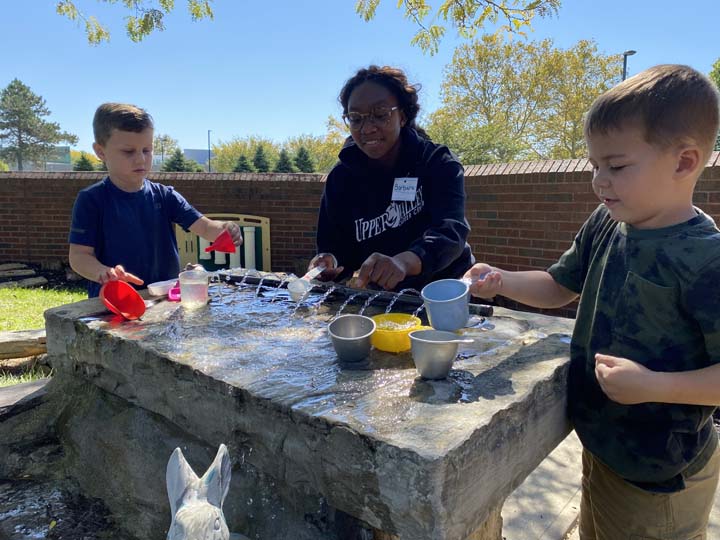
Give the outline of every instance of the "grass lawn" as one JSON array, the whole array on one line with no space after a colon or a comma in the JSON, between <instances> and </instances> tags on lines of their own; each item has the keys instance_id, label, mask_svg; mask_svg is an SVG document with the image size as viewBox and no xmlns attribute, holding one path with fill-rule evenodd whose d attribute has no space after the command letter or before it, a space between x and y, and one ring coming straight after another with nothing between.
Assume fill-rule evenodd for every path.
<instances>
[{"instance_id":1,"label":"grass lawn","mask_svg":"<svg viewBox=\"0 0 720 540\"><path fill-rule=\"evenodd\" d=\"M50 376L47 371L40 368L35 368L20 374L9 373L4 371L0 371L0 388L22 383L29 382L42 378Z\"/></svg>"},{"instance_id":2,"label":"grass lawn","mask_svg":"<svg viewBox=\"0 0 720 540\"><path fill-rule=\"evenodd\" d=\"M53 289L31 288L6 288L0 289L0 326L0 331L6 331L27 330L43 328L45 324L43 312L47 309L61 305L76 302L87 298L87 291L83 288L78 287L74 288Z\"/></svg>"}]
</instances>

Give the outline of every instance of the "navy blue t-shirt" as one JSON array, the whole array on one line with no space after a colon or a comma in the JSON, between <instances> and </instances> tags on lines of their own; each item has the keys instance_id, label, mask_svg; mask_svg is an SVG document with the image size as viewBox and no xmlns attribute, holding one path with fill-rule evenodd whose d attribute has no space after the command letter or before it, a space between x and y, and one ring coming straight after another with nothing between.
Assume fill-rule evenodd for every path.
<instances>
[{"instance_id":1,"label":"navy blue t-shirt","mask_svg":"<svg viewBox=\"0 0 720 540\"><path fill-rule=\"evenodd\" d=\"M127 271L143 279L144 285L177 277L179 272L179 258L173 223L177 223L187 230L202 215L171 187L145 180L141 189L135 192L125 192L117 187L107 178L80 191L74 204L69 239L69 243L94 247L96 257L102 264L112 267L119 264ZM88 288L89 297L99 296L100 283L91 282Z\"/></svg>"}]
</instances>

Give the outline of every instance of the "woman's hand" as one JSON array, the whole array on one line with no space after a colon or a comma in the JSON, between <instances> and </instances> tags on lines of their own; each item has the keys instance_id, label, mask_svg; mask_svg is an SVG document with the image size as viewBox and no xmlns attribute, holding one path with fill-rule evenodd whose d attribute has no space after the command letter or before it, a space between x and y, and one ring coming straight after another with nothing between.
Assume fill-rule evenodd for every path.
<instances>
[{"instance_id":1,"label":"woman's hand","mask_svg":"<svg viewBox=\"0 0 720 540\"><path fill-rule=\"evenodd\" d=\"M470 282L470 293L474 296L487 299L490 299L499 294L502 288L502 275L487 264L483 263L477 263L466 272L463 279Z\"/></svg>"},{"instance_id":2,"label":"woman's hand","mask_svg":"<svg viewBox=\"0 0 720 540\"><path fill-rule=\"evenodd\" d=\"M103 284L109 281L123 281L137 285L141 285L144 283L142 279L132 274L125 271L122 265L117 265L113 267L108 267L103 271L102 271L98 277L98 283Z\"/></svg>"},{"instance_id":3,"label":"woman's hand","mask_svg":"<svg viewBox=\"0 0 720 540\"><path fill-rule=\"evenodd\" d=\"M404 252L398 255L391 257L376 252L369 256L362 265L356 279L356 284L357 288L362 288L366 287L368 283L373 282L379 286L386 290L393 290L399 283L405 279L409 272L408 266L414 262L418 266L420 265L419 258L414 254L410 254L418 261L407 261L407 254L411 252Z\"/></svg>"},{"instance_id":4,"label":"woman's hand","mask_svg":"<svg viewBox=\"0 0 720 540\"><path fill-rule=\"evenodd\" d=\"M308 271L319 266L324 266L325 269L315 278L321 281L333 281L343 272L344 268L343 266L338 266L337 260L333 254L329 253L321 253L312 258L308 266Z\"/></svg>"}]
</instances>

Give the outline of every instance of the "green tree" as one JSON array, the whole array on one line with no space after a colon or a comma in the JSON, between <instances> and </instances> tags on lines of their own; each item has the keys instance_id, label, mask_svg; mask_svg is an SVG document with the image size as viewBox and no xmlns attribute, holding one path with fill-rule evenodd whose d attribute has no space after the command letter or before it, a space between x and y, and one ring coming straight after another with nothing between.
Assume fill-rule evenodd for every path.
<instances>
[{"instance_id":1,"label":"green tree","mask_svg":"<svg viewBox=\"0 0 720 540\"><path fill-rule=\"evenodd\" d=\"M710 77L718 88L720 91L720 58L713 64L711 71L709 75ZM716 151L720 151L720 133L719 133L716 140L715 149Z\"/></svg>"},{"instance_id":2,"label":"green tree","mask_svg":"<svg viewBox=\"0 0 720 540\"><path fill-rule=\"evenodd\" d=\"M164 30L165 17L175 9L175 0L102 0L102 2L111 4L122 3L129 13L125 16L127 34L133 42L139 42L154 31L160 31ZM110 34L106 27L102 25L95 16L85 14L77 8L75 0L57 0L55 12L73 21L83 21L88 42L92 44L99 44L110 39ZM198 21L206 18L213 19L214 15L210 6L211 0L187 0L187 9L193 21Z\"/></svg>"},{"instance_id":3,"label":"green tree","mask_svg":"<svg viewBox=\"0 0 720 540\"><path fill-rule=\"evenodd\" d=\"M709 76L715 83L719 90L720 88L720 57L713 65Z\"/></svg>"},{"instance_id":4,"label":"green tree","mask_svg":"<svg viewBox=\"0 0 720 540\"><path fill-rule=\"evenodd\" d=\"M455 117L442 108L432 113L426 130L434 142L445 144L460 158L461 162L467 165L512 161L517 156L522 154L525 148L524 142L509 138L502 128L493 124L480 125L469 122L465 119Z\"/></svg>"},{"instance_id":5,"label":"green tree","mask_svg":"<svg viewBox=\"0 0 720 540\"><path fill-rule=\"evenodd\" d=\"M279 158L274 168L273 167L273 172L282 173L291 173L295 172L295 170L292 161L288 152L283 148L280 152Z\"/></svg>"},{"instance_id":6,"label":"green tree","mask_svg":"<svg viewBox=\"0 0 720 540\"><path fill-rule=\"evenodd\" d=\"M606 91L620 81L622 75L620 55L606 55L600 54L594 41L582 40L569 49L553 49L550 56L546 61L550 92L548 107L537 121L534 127L535 136L538 141L536 151L543 157L555 159L580 158L586 156L587 150L584 138L584 116L597 96Z\"/></svg>"},{"instance_id":7,"label":"green tree","mask_svg":"<svg viewBox=\"0 0 720 540\"><path fill-rule=\"evenodd\" d=\"M96 166L96 170L99 171L107 171L107 167L104 161L99 161L99 162Z\"/></svg>"},{"instance_id":8,"label":"green tree","mask_svg":"<svg viewBox=\"0 0 720 540\"><path fill-rule=\"evenodd\" d=\"M202 168L198 163L193 160L185 158L181 150L180 149L176 149L170 158L163 163L162 171L167 172L202 172Z\"/></svg>"},{"instance_id":9,"label":"green tree","mask_svg":"<svg viewBox=\"0 0 720 540\"><path fill-rule=\"evenodd\" d=\"M14 161L17 165L18 170L23 171L23 161L39 161L50 153L53 146L61 142L76 143L78 139L75 135L61 131L57 123L45 121L43 117L49 116L50 112L43 98L33 93L30 88L15 78L9 85L0 92L0 146L5 146L2 150L2 157Z\"/></svg>"},{"instance_id":10,"label":"green tree","mask_svg":"<svg viewBox=\"0 0 720 540\"><path fill-rule=\"evenodd\" d=\"M312 157L308 151L304 146L300 146L295 154L294 162L295 166L299 172L308 173L314 173L314 165Z\"/></svg>"},{"instance_id":11,"label":"green tree","mask_svg":"<svg viewBox=\"0 0 720 540\"><path fill-rule=\"evenodd\" d=\"M440 42L446 31L445 24L449 24L456 29L460 36L471 40L486 23L495 24L501 23L499 31L524 35L524 30L529 29L533 18L537 16L544 17L557 14L562 0L442 0L438 3L432 2L436 7L430 5L427 0L398 0L397 7L404 10L404 16L420 28L411 42L430 54L436 53ZM356 0L356 12L367 21L373 19L381 0Z\"/></svg>"},{"instance_id":12,"label":"green tree","mask_svg":"<svg viewBox=\"0 0 720 540\"><path fill-rule=\"evenodd\" d=\"M164 163L166 156L172 156L179 147L178 141L166 134L159 134L154 137L153 142L153 154L161 157L161 162Z\"/></svg>"},{"instance_id":13,"label":"green tree","mask_svg":"<svg viewBox=\"0 0 720 540\"><path fill-rule=\"evenodd\" d=\"M95 156L89 153L81 151L75 150L70 150L71 161L73 165L84 155L85 157L90 163L94 168L103 162Z\"/></svg>"},{"instance_id":14,"label":"green tree","mask_svg":"<svg viewBox=\"0 0 720 540\"><path fill-rule=\"evenodd\" d=\"M253 172L253 168L245 154L241 154L238 159L237 163L233 169L233 172L239 172L237 173L246 172Z\"/></svg>"},{"instance_id":15,"label":"green tree","mask_svg":"<svg viewBox=\"0 0 720 540\"><path fill-rule=\"evenodd\" d=\"M250 136L243 138L235 138L227 142L223 141L213 145L212 150L213 154L212 163L213 170L220 172L232 172L238 160L241 155L254 156L258 146L262 145L269 164L277 161L280 149L279 145L269 139L255 136Z\"/></svg>"},{"instance_id":16,"label":"green tree","mask_svg":"<svg viewBox=\"0 0 720 540\"><path fill-rule=\"evenodd\" d=\"M0 161L0 172L6 172L10 170L8 164L1 160Z\"/></svg>"},{"instance_id":17,"label":"green tree","mask_svg":"<svg viewBox=\"0 0 720 540\"><path fill-rule=\"evenodd\" d=\"M253 159L253 165L256 171L261 172L270 172L270 165L264 150L264 146L261 144L256 147L255 153Z\"/></svg>"},{"instance_id":18,"label":"green tree","mask_svg":"<svg viewBox=\"0 0 720 540\"><path fill-rule=\"evenodd\" d=\"M494 25L499 24L499 31L523 34L536 16L545 17L557 14L562 0L443 0L437 5L431 6L427 0L398 0L397 7L404 11L404 17L414 23L419 29L411 42L432 54L437 52L440 41L445 34L447 24L454 28L462 38L471 39L488 23ZM162 31L165 27L165 19L175 8L175 0L101 0L113 4L122 3L129 13L125 18L126 33L132 41L139 42L155 31ZM82 21L89 44L98 44L110 40L110 34L106 27L93 15L86 14L78 9L76 0L56 0L56 12L70 20ZM187 10L192 20L214 19L214 14L210 5L213 0L187 0ZM356 12L367 21L374 19L380 0L356 0Z\"/></svg>"},{"instance_id":19,"label":"green tree","mask_svg":"<svg viewBox=\"0 0 720 540\"><path fill-rule=\"evenodd\" d=\"M459 47L445 73L442 106L431 118L430 133L441 133L436 142L450 143L468 137L478 137L478 143L472 148L474 160L480 163L497 160L563 158L582 157L586 152L582 135L583 116L595 97L619 81L621 74L619 55L609 56L600 55L593 41L581 41L572 48L565 50L554 48L551 40L536 42L509 41L498 35L486 35L481 40ZM489 144L489 153L476 153Z\"/></svg>"},{"instance_id":20,"label":"green tree","mask_svg":"<svg viewBox=\"0 0 720 540\"><path fill-rule=\"evenodd\" d=\"M81 152L80 157L75 162L73 166L73 171L94 171L95 168L90 160L87 156L85 152Z\"/></svg>"},{"instance_id":21,"label":"green tree","mask_svg":"<svg viewBox=\"0 0 720 540\"><path fill-rule=\"evenodd\" d=\"M322 173L328 173L338 160L338 155L348 134L347 129L342 121L338 118L329 115L326 123L327 131L324 136L302 135L290 138L282 145L290 152L294 154L298 153L301 147L305 147L315 161L315 170Z\"/></svg>"}]
</instances>

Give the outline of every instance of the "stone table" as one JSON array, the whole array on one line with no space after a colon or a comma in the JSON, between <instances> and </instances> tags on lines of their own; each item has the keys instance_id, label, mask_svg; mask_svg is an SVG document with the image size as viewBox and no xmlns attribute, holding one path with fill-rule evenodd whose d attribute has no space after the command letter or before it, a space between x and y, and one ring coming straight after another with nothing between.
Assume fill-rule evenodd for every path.
<instances>
[{"instance_id":1,"label":"stone table","mask_svg":"<svg viewBox=\"0 0 720 540\"><path fill-rule=\"evenodd\" d=\"M325 329L337 307L317 306L315 296L296 310L283 291L257 295L254 288L230 291L195 312L165 301L154 303L140 321L125 321L108 315L96 299L49 310L46 314L48 350L56 373L51 394L63 396L57 417L78 484L92 496L102 498L115 514L125 516L131 533L161 535L169 520L164 492L164 466L174 446L181 446L196 470L204 470L219 443L226 443L234 460L233 485L225 509L230 527L253 538L331 539L336 538L382 538L455 540L500 538L502 502L570 431L565 415L566 377L572 320L495 308L495 315L484 322L474 316L465 332L476 342L462 346L449 378L440 382L418 379L410 355L373 352L368 362L360 366L339 365Z\"/></svg>"}]
</instances>

